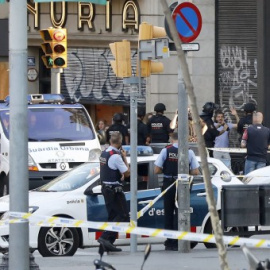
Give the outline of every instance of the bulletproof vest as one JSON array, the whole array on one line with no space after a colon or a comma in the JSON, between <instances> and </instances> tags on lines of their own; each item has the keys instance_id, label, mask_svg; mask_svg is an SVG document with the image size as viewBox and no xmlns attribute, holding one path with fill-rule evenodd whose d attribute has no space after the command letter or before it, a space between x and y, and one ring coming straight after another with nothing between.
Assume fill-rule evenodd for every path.
<instances>
[{"instance_id":1,"label":"bulletproof vest","mask_svg":"<svg viewBox=\"0 0 270 270\"><path fill-rule=\"evenodd\" d=\"M152 143L167 143L169 138L166 125L166 119L164 116L160 115L154 115L156 116L152 116L150 120L151 128L151 133Z\"/></svg>"},{"instance_id":2,"label":"bulletproof vest","mask_svg":"<svg viewBox=\"0 0 270 270\"><path fill-rule=\"evenodd\" d=\"M167 156L165 161L163 165L163 171L164 175L171 176L177 176L178 174L178 148L177 148L172 145L170 145L166 147L167 151Z\"/></svg>"},{"instance_id":3,"label":"bulletproof vest","mask_svg":"<svg viewBox=\"0 0 270 270\"><path fill-rule=\"evenodd\" d=\"M108 182L113 182L120 181L121 179L121 174L119 170L114 170L109 167L108 164L109 158L113 155L118 153L114 150L112 150L108 152L107 151L103 151L100 157L100 176L101 184L103 181Z\"/></svg>"}]
</instances>

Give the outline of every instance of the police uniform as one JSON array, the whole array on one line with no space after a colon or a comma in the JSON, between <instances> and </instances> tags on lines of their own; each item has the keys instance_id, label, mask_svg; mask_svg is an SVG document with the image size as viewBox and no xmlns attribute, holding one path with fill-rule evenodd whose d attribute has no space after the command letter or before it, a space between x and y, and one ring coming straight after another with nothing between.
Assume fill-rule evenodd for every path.
<instances>
[{"instance_id":1,"label":"police uniform","mask_svg":"<svg viewBox=\"0 0 270 270\"><path fill-rule=\"evenodd\" d=\"M174 131L170 129L170 119L165 116L161 114L158 114L151 117L147 125L148 129L148 132L151 137L151 142L154 143L168 143L169 139L169 134Z\"/></svg>"},{"instance_id":2,"label":"police uniform","mask_svg":"<svg viewBox=\"0 0 270 270\"><path fill-rule=\"evenodd\" d=\"M162 191L169 187L169 186L175 182L178 176L178 143L174 143L173 145L170 145L163 149L159 155L155 163L156 166L162 168L164 178L163 181ZM176 186L175 185L167 191L164 195L164 222L165 220L164 228L170 230L177 230L178 210L175 205ZM190 171L199 168L199 164L193 151L189 150L188 154ZM177 240L173 239L167 239L165 242L165 246L168 247L177 248Z\"/></svg>"},{"instance_id":3,"label":"police uniform","mask_svg":"<svg viewBox=\"0 0 270 270\"><path fill-rule=\"evenodd\" d=\"M102 194L103 194L108 214L108 222L129 222L129 214L126 200L125 195L122 188L121 181L122 173L126 172L128 169L123 160L118 149L114 147L110 146L104 151L103 151L100 157L100 176L102 187ZM100 238L108 240L113 244L117 236L117 232L108 231L104 231Z\"/></svg>"},{"instance_id":4,"label":"police uniform","mask_svg":"<svg viewBox=\"0 0 270 270\"><path fill-rule=\"evenodd\" d=\"M127 127L119 123L115 123L113 124L108 128L106 132L107 142L109 143L110 138L112 133L121 133L123 139L122 140L122 145L126 145L125 138L126 137L128 136L128 131Z\"/></svg>"}]
</instances>

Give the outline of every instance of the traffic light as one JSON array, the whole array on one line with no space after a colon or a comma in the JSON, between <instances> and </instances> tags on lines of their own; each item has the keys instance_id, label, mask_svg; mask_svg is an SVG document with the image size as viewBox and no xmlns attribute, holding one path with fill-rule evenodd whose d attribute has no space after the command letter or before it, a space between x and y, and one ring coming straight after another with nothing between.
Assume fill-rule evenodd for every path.
<instances>
[{"instance_id":1,"label":"traffic light","mask_svg":"<svg viewBox=\"0 0 270 270\"><path fill-rule=\"evenodd\" d=\"M109 44L109 46L113 55L115 59L114 61L110 61L113 70L117 77L125 78L126 77L131 77L132 73L131 68L131 57L130 46L130 42L126 40L121 41L123 42L117 42Z\"/></svg>"},{"instance_id":2,"label":"traffic light","mask_svg":"<svg viewBox=\"0 0 270 270\"><path fill-rule=\"evenodd\" d=\"M42 49L45 54L45 55L41 56L44 63L47 68L66 68L67 66L67 33L66 29L62 28L54 28L50 27L50 28L42 30L40 30L40 34L44 42L44 43L41 44Z\"/></svg>"},{"instance_id":3,"label":"traffic light","mask_svg":"<svg viewBox=\"0 0 270 270\"><path fill-rule=\"evenodd\" d=\"M144 22L140 24L139 29L139 38L138 36L139 43L138 45L140 50L140 40L149 40L157 38L162 38L166 37L166 33L165 28L161 27L154 26L145 22ZM149 59L151 60L141 60L141 73L141 77L148 77L153 73L159 73L163 72L164 68L163 63ZM137 63L137 77L139 74L139 63Z\"/></svg>"}]
</instances>

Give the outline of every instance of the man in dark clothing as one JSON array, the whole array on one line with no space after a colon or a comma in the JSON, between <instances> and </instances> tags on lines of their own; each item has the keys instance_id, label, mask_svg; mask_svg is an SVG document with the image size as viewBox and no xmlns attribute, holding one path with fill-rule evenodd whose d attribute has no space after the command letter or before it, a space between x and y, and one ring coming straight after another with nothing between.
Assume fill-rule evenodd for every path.
<instances>
[{"instance_id":1,"label":"man in dark clothing","mask_svg":"<svg viewBox=\"0 0 270 270\"><path fill-rule=\"evenodd\" d=\"M123 119L123 115L120 113L116 113L115 115L114 113L113 119L114 123L107 129L106 134L107 142L109 142L110 138L113 133L120 133L122 136L122 145L128 145L129 143L128 131L127 127L122 124Z\"/></svg>"},{"instance_id":2,"label":"man in dark clothing","mask_svg":"<svg viewBox=\"0 0 270 270\"><path fill-rule=\"evenodd\" d=\"M163 173L164 180L163 181L162 192L175 182L178 177L178 134L174 132L171 134L170 139L172 144L163 149L160 153L155 163L154 173L158 174ZM176 226L178 218L178 210L175 205L176 195L176 187L174 184L164 195L164 225L165 229L172 230L177 230ZM192 175L199 175L199 164L193 151L194 150L189 150L188 154L189 164L189 173ZM165 250L176 251L178 250L178 241L175 239L167 239L164 244L165 244Z\"/></svg>"},{"instance_id":3,"label":"man in dark clothing","mask_svg":"<svg viewBox=\"0 0 270 270\"><path fill-rule=\"evenodd\" d=\"M166 108L164 104L162 103L157 103L154 108L156 115L152 116L147 124L148 132L149 136L148 141L152 143L168 143L169 139L169 135L174 131L170 128L170 119L163 115Z\"/></svg>"},{"instance_id":4,"label":"man in dark clothing","mask_svg":"<svg viewBox=\"0 0 270 270\"><path fill-rule=\"evenodd\" d=\"M218 108L217 105L212 102L207 102L203 107L203 111L200 115L200 117L203 121L203 125L206 125L205 131L203 128L203 134L205 142L207 148L213 148L215 143L215 138L218 136L222 135L228 129L228 125L226 124L224 125L222 130L220 131L217 130L212 119L214 111L214 110ZM208 152L210 156L213 157L213 152L212 150Z\"/></svg>"},{"instance_id":5,"label":"man in dark clothing","mask_svg":"<svg viewBox=\"0 0 270 270\"><path fill-rule=\"evenodd\" d=\"M102 193L104 197L106 207L108 214L108 222L129 222L129 214L126 200L125 195L123 191L121 181L123 181L126 176L127 178L130 174L129 166L126 159L126 155L125 151L121 149L122 143L122 135L119 133L115 133L111 135L109 148L102 152L100 159L100 178L102 186ZM121 251L121 249L114 246L113 244L117 236L117 232L108 231L104 231L98 240L101 245L100 248L103 248L107 251Z\"/></svg>"},{"instance_id":6,"label":"man in dark clothing","mask_svg":"<svg viewBox=\"0 0 270 270\"><path fill-rule=\"evenodd\" d=\"M263 118L263 114L259 112L255 112L257 113L253 113L253 124L248 127L244 132L241 143L241 147L247 147L247 155L245 163L245 168L244 173L247 174L252 171L266 166L267 160L267 151L269 147L270 141L270 129L262 125Z\"/></svg>"},{"instance_id":7,"label":"man in dark clothing","mask_svg":"<svg viewBox=\"0 0 270 270\"><path fill-rule=\"evenodd\" d=\"M240 137L240 142L241 140L245 130L252 124L252 115L253 113L256 109L256 107L254 103L246 103L244 106L245 116L240 119L237 126L237 132L239 133Z\"/></svg>"},{"instance_id":8,"label":"man in dark clothing","mask_svg":"<svg viewBox=\"0 0 270 270\"><path fill-rule=\"evenodd\" d=\"M145 115L144 109L139 107L137 117L138 115L137 124L138 124L137 129L138 136L137 143L139 145L148 145L149 143L147 139L148 138L147 134L148 135L147 125L143 123L143 119Z\"/></svg>"}]
</instances>

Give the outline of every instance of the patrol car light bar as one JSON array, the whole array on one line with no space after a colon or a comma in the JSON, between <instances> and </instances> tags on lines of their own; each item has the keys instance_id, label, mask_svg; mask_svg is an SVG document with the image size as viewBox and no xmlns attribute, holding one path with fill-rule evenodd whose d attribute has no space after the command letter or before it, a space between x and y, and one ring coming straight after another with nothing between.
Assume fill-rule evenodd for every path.
<instances>
[{"instance_id":1,"label":"patrol car light bar","mask_svg":"<svg viewBox=\"0 0 270 270\"><path fill-rule=\"evenodd\" d=\"M149 146L137 146L137 156L152 156L154 154L153 149ZM130 145L123 145L122 147L126 152L127 156L130 156L130 152L131 148Z\"/></svg>"},{"instance_id":2,"label":"patrol car light bar","mask_svg":"<svg viewBox=\"0 0 270 270\"><path fill-rule=\"evenodd\" d=\"M27 98L28 104L32 104L47 103L63 103L65 100L64 96L60 94L30 94L32 95L28 95ZM7 96L4 101L9 104L10 102L10 96Z\"/></svg>"}]
</instances>

